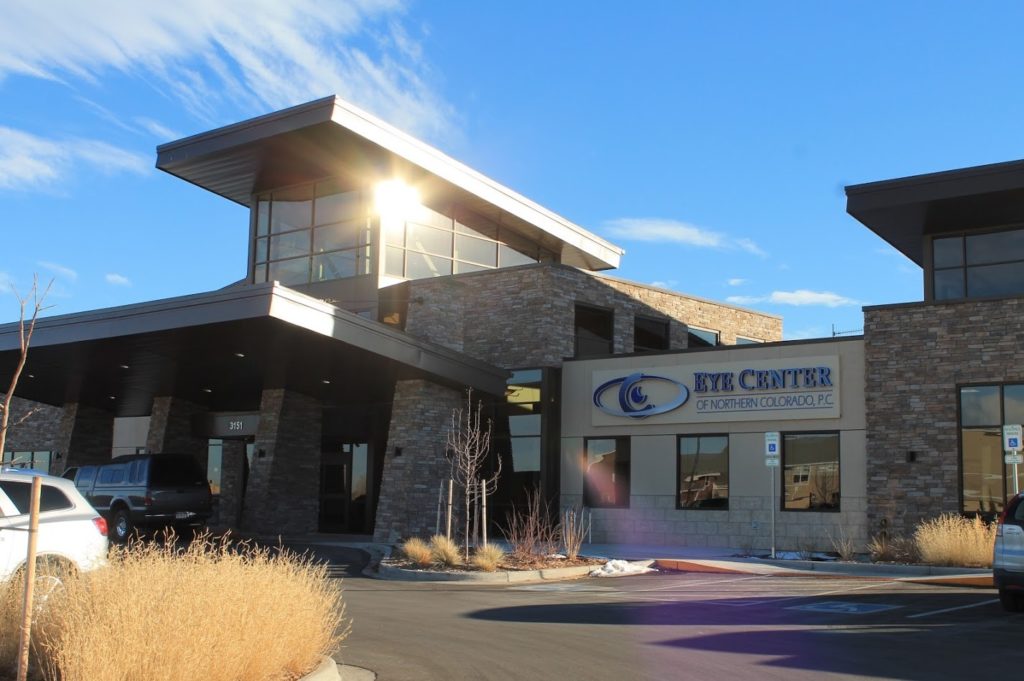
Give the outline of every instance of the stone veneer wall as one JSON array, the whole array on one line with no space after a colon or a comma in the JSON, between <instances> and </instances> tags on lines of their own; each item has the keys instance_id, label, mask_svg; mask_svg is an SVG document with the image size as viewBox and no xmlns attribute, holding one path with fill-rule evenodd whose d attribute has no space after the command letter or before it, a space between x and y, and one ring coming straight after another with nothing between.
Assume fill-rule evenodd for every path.
<instances>
[{"instance_id":1,"label":"stone veneer wall","mask_svg":"<svg viewBox=\"0 0 1024 681\"><path fill-rule=\"evenodd\" d=\"M192 416L207 412L206 408L181 398L168 396L156 396L153 401L146 444L147 452L156 454L165 453L188 454L194 457L203 471L207 471L208 455L208 439L204 437L194 437L192 426Z\"/></svg>"},{"instance_id":2,"label":"stone veneer wall","mask_svg":"<svg viewBox=\"0 0 1024 681\"><path fill-rule=\"evenodd\" d=\"M319 401L299 393L282 389L264 389L261 398L260 419L254 444L256 454L250 471L243 513L242 529L253 532L292 535L314 532L318 527L322 416L322 407Z\"/></svg>"},{"instance_id":3,"label":"stone veneer wall","mask_svg":"<svg viewBox=\"0 0 1024 681\"><path fill-rule=\"evenodd\" d=\"M960 479L958 405L958 385L969 383L1024 381L1024 298L1002 300L925 303L865 308L865 345L866 375L868 520L872 534L882 528L883 521L899 533L909 533L920 519L960 510ZM916 461L908 462L907 452L916 452Z\"/></svg>"},{"instance_id":4,"label":"stone veneer wall","mask_svg":"<svg viewBox=\"0 0 1024 681\"><path fill-rule=\"evenodd\" d=\"M507 368L560 365L562 360L574 354L574 307L576 302L614 309L614 353L633 352L633 315L670 317L671 349L686 348L687 323L720 332L723 343L734 344L737 335L769 341L781 340L782 322L780 318L665 291L557 264L540 264L407 282L409 301L406 324L408 333Z\"/></svg>"},{"instance_id":5,"label":"stone veneer wall","mask_svg":"<svg viewBox=\"0 0 1024 681\"><path fill-rule=\"evenodd\" d=\"M62 408L13 397L5 447L6 451L53 451L55 447L55 440L63 412ZM18 423L31 410L35 410L24 422ZM0 400L5 397L0 393Z\"/></svg>"},{"instance_id":6,"label":"stone veneer wall","mask_svg":"<svg viewBox=\"0 0 1024 681\"><path fill-rule=\"evenodd\" d=\"M396 385L381 485L382 494L378 502L374 537L376 541L394 541L400 537L428 537L435 532L437 496L440 483L449 477L450 465L445 456L446 435L453 410L463 405L465 398L461 392L419 379L398 381ZM396 448L401 449L401 455L396 456Z\"/></svg>"}]
</instances>

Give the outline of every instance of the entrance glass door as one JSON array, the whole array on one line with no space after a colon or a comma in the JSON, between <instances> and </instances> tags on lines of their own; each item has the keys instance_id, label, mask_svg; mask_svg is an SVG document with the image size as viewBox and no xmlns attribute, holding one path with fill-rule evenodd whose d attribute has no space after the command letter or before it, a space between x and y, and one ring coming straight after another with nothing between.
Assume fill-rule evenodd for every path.
<instances>
[{"instance_id":1,"label":"entrance glass door","mask_svg":"<svg viewBox=\"0 0 1024 681\"><path fill-rule=\"evenodd\" d=\"M368 443L345 443L336 450L323 452L321 465L319 530L323 532L336 533L362 533L366 531L367 507Z\"/></svg>"}]
</instances>

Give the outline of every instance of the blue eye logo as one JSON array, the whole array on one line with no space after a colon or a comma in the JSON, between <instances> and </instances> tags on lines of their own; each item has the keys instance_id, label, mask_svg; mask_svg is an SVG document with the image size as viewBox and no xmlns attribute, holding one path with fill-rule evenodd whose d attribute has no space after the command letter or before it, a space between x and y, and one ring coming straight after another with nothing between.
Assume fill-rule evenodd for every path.
<instances>
[{"instance_id":1,"label":"blue eye logo","mask_svg":"<svg viewBox=\"0 0 1024 681\"><path fill-rule=\"evenodd\" d=\"M689 391L687 387L674 379L637 372L628 376L616 378L602 384L593 393L593 403L598 409L612 416L624 416L636 419L641 419L671 411L683 405L689 397ZM644 385L652 382L663 382L672 385L678 392L669 400L659 405L649 403L649 397L645 392ZM605 404L611 400L607 393L614 393L617 399L614 404Z\"/></svg>"}]
</instances>

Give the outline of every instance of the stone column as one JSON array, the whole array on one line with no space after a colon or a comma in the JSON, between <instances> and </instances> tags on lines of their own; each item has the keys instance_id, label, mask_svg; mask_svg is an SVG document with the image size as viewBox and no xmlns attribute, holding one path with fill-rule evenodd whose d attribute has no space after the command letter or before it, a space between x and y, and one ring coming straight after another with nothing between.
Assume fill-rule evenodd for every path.
<instances>
[{"instance_id":1,"label":"stone column","mask_svg":"<svg viewBox=\"0 0 1024 681\"><path fill-rule=\"evenodd\" d=\"M197 460L204 473L207 469L208 449L208 438L193 436L192 419L194 415L204 413L206 409L182 398L167 396L158 396L154 398L146 444L147 452L156 454L165 453L190 454Z\"/></svg>"},{"instance_id":2,"label":"stone column","mask_svg":"<svg viewBox=\"0 0 1024 681\"><path fill-rule=\"evenodd\" d=\"M246 460L246 451L245 442L241 440L225 440L223 444L221 469L222 473L220 497L217 524L218 529L226 529L239 528L241 524L241 519Z\"/></svg>"},{"instance_id":3,"label":"stone column","mask_svg":"<svg viewBox=\"0 0 1024 681\"><path fill-rule=\"evenodd\" d=\"M465 397L461 392L424 380L398 380L395 390L374 531L374 540L392 542L400 538L432 535L435 529L438 488L442 481L449 479L450 465L445 456L446 437L453 409L465 406Z\"/></svg>"},{"instance_id":4,"label":"stone column","mask_svg":"<svg viewBox=\"0 0 1024 681\"><path fill-rule=\"evenodd\" d=\"M68 467L103 463L111 459L113 443L113 413L77 403L67 403L64 408L53 444L54 450L62 455L62 460L54 462L53 473L59 475Z\"/></svg>"},{"instance_id":5,"label":"stone column","mask_svg":"<svg viewBox=\"0 0 1024 681\"><path fill-rule=\"evenodd\" d=\"M261 397L260 420L255 441L256 453L250 470L244 504L242 528L250 533L291 535L315 532L318 524L320 467L322 440L322 404L313 398L286 389L264 389Z\"/></svg>"}]
</instances>

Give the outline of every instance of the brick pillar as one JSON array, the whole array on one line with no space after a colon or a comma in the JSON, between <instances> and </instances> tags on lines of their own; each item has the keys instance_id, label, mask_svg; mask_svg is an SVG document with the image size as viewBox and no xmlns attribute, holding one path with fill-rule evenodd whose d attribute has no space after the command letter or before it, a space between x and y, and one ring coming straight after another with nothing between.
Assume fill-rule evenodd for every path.
<instances>
[{"instance_id":1,"label":"brick pillar","mask_svg":"<svg viewBox=\"0 0 1024 681\"><path fill-rule=\"evenodd\" d=\"M449 477L450 465L445 456L446 435L453 409L464 406L464 397L461 392L423 380L403 380L396 383L379 499L377 509L374 536L375 541L394 541L402 537L433 535L435 527L437 496L440 483ZM402 451L396 456L396 448Z\"/></svg>"},{"instance_id":2,"label":"brick pillar","mask_svg":"<svg viewBox=\"0 0 1024 681\"><path fill-rule=\"evenodd\" d=\"M319 401L298 393L281 389L264 389L261 397L260 420L255 441L256 454L250 471L244 504L242 529L262 534L302 534L316 531L318 524L320 467L322 440L322 406Z\"/></svg>"},{"instance_id":3,"label":"brick pillar","mask_svg":"<svg viewBox=\"0 0 1024 681\"><path fill-rule=\"evenodd\" d=\"M220 497L217 522L217 527L223 529L236 528L240 527L241 521L244 469L246 465L246 451L245 442L241 440L224 440L223 445L221 471L222 472Z\"/></svg>"},{"instance_id":4,"label":"brick pillar","mask_svg":"<svg viewBox=\"0 0 1024 681\"><path fill-rule=\"evenodd\" d=\"M63 459L54 462L53 473L59 475L68 467L102 463L110 460L112 456L113 438L113 413L77 403L67 403L64 408L53 444L55 451L61 453Z\"/></svg>"},{"instance_id":5,"label":"brick pillar","mask_svg":"<svg viewBox=\"0 0 1024 681\"><path fill-rule=\"evenodd\" d=\"M156 454L163 453L190 454L198 461L203 472L207 471L208 448L208 439L204 437L194 437L192 427L192 417L197 414L204 413L206 409L181 398L168 396L157 396L153 401L146 444L147 452Z\"/></svg>"}]
</instances>

